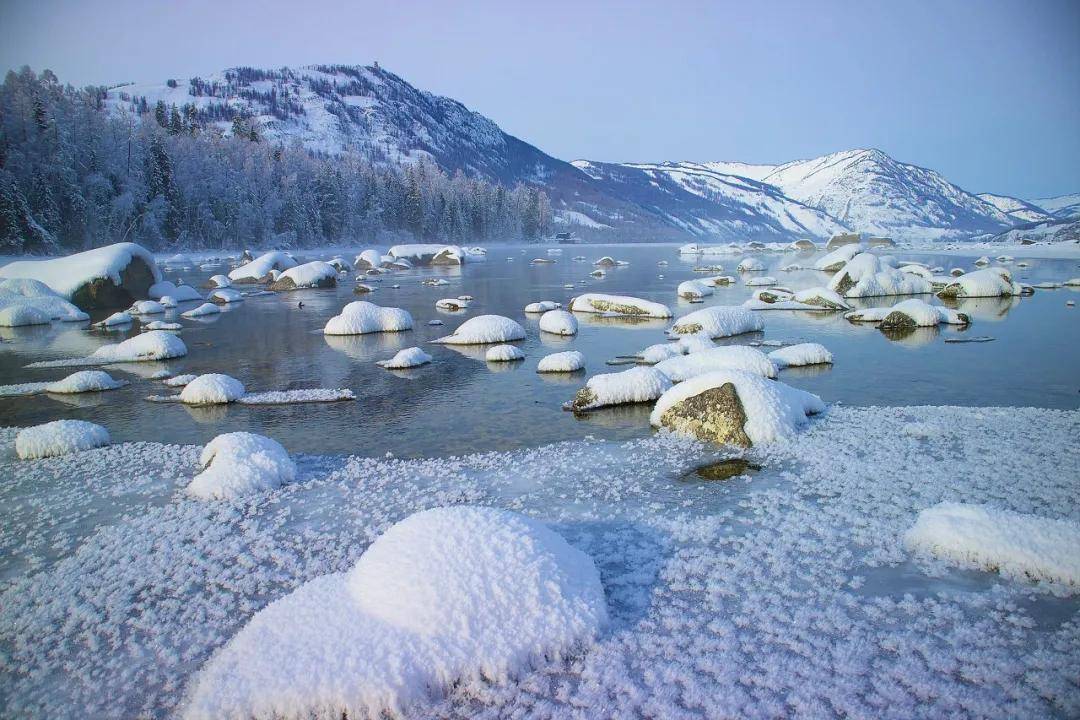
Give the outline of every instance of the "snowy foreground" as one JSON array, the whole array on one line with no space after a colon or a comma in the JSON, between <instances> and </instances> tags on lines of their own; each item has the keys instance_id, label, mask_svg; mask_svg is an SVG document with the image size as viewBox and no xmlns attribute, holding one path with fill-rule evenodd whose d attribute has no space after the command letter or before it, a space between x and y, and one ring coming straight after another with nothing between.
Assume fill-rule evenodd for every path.
<instances>
[{"instance_id":1,"label":"snowy foreground","mask_svg":"<svg viewBox=\"0 0 1080 720\"><path fill-rule=\"evenodd\" d=\"M261 609L317 578L350 571L373 542L401 519L428 508L464 504L511 509L542 522L596 564L606 599L608 619L597 639L563 657L533 658L514 672L483 672L451 688L413 688L402 709L407 717L437 717L1076 717L1079 713L1080 602L1075 585L1015 571L993 573L993 562L924 555L920 548L949 543L949 532L920 533L933 542L913 544L908 536L924 511L944 503L966 503L1054 521L1067 538L1080 518L1078 487L1080 412L1035 409L833 407L795 437L741 452L764 469L726 481L701 481L692 470L717 458L715 448L665 433L625 443L582 440L524 451L427 460L295 456L297 477L278 488L231 501L191 500L184 490L200 469L201 447L132 442L34 461L14 458L15 429L0 430L0 687L5 717L96 718L198 715L189 701L199 682L230 683L212 672L237 660L220 652ZM299 671L286 663L240 663L245 682L277 683ZM340 708L304 706L304 696L290 698L287 716L340 717ZM314 631L309 639L326 644L325 658L341 657L342 636ZM303 619L260 614L280 631ZM329 664L314 671L353 680L348 668Z\"/></svg>"}]
</instances>

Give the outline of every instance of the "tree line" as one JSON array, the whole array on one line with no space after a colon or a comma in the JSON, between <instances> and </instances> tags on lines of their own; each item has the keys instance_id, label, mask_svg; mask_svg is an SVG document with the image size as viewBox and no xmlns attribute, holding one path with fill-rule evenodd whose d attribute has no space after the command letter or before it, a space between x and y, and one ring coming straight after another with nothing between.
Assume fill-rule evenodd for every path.
<instances>
[{"instance_id":1,"label":"tree line","mask_svg":"<svg viewBox=\"0 0 1080 720\"><path fill-rule=\"evenodd\" d=\"M522 184L509 188L457 172L450 175L429 160L397 165L358 155L327 156L309 152L297 143L286 145L268 143L261 137L259 119L238 114L214 123L193 108L125 102L109 104L107 87L76 88L61 83L49 69L39 75L27 68L8 73L0 90L0 253L72 252L126 240L139 242L153 249L235 249L252 246L302 247L321 244L370 242L380 238L405 238L462 244L506 240L535 240L551 232L551 207L544 191Z\"/></svg>"}]
</instances>

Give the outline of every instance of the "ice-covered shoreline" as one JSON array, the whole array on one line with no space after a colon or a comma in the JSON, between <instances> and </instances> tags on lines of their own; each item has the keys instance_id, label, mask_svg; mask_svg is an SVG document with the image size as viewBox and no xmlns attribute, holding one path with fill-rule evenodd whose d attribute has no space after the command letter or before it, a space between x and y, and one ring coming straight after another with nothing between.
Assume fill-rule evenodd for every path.
<instances>
[{"instance_id":1,"label":"ice-covered shoreline","mask_svg":"<svg viewBox=\"0 0 1080 720\"><path fill-rule=\"evenodd\" d=\"M580 717L598 708L621 717L807 715L1006 717L1075 715L1080 709L1080 691L1069 671L1080 639L1080 604L1067 588L957 568L907 551L902 538L921 511L942 502L989 503L1003 510L1063 520L1080 520L1077 435L1080 411L1003 408L916 407L884 408L834 407L801 435L744 453L765 467L750 478L708 483L686 475L715 452L694 441L664 433L628 442L582 440L520 451L423 460L297 456L297 480L259 496L209 503L186 499L181 490L197 471L198 447L135 442L22 464L12 458L13 429L0 430L0 579L0 693L15 716L84 717L172 716L180 710L192 674L260 608L313 578L347 569L388 526L419 509L463 503L507 508L543 520L597 562L613 622L598 642L568 661L550 663L503 685L472 681L408 714L419 717L494 717L517 710L540 717ZM56 479L47 488L33 481L45 474Z\"/></svg>"}]
</instances>

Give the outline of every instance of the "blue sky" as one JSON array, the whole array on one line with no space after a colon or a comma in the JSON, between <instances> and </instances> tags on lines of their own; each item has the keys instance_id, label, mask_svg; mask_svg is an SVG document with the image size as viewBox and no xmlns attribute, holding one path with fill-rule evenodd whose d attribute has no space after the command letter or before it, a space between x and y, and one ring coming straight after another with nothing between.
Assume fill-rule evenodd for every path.
<instances>
[{"instance_id":1,"label":"blue sky","mask_svg":"<svg viewBox=\"0 0 1080 720\"><path fill-rule=\"evenodd\" d=\"M786 161L854 147L878 147L899 159L937 169L966 189L1033 197L1080 191L1080 7L1078 0L894 2L523 2L356 2L338 7L272 0L260 2L4 0L0 5L0 67L50 68L75 85L192 76L242 64L275 67L319 62L381 64L419 87L456 98L556 157L613 161L702 160Z\"/></svg>"}]
</instances>

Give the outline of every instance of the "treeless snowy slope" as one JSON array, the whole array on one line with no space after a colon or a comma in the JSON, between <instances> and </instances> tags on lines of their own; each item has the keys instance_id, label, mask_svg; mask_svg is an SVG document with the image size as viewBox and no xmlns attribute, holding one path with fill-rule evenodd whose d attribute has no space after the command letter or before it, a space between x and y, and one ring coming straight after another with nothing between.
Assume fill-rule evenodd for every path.
<instances>
[{"instance_id":1,"label":"treeless snowy slope","mask_svg":"<svg viewBox=\"0 0 1080 720\"><path fill-rule=\"evenodd\" d=\"M1060 196L1036 199L1031 201L1034 205L1058 217L1065 218L1080 218L1080 193L1073 193Z\"/></svg>"},{"instance_id":2,"label":"treeless snowy slope","mask_svg":"<svg viewBox=\"0 0 1080 720\"><path fill-rule=\"evenodd\" d=\"M976 196L989 203L1018 223L1040 222L1053 219L1053 214L1035 204L1013 197L991 193L981 193Z\"/></svg>"}]
</instances>

